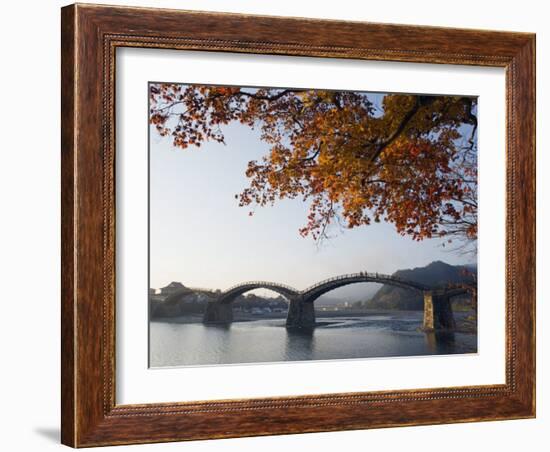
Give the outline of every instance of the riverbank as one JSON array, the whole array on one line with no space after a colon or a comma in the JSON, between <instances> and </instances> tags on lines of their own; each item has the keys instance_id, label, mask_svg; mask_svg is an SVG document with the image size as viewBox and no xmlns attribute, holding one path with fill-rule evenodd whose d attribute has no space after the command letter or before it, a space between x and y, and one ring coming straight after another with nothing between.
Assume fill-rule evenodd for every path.
<instances>
[{"instance_id":1,"label":"riverbank","mask_svg":"<svg viewBox=\"0 0 550 452\"><path fill-rule=\"evenodd\" d=\"M336 320L346 318L372 319L379 316L394 317L418 317L422 311L382 310L378 309L366 310L352 310L326 311L316 311L317 327L325 326L331 323L331 319ZM286 312L264 313L260 315L246 312L236 311L234 313L233 323L252 322L266 320L279 320L284 321L287 315ZM468 334L476 334L477 330L477 322L475 318L462 311L455 312L456 328L454 332ZM203 324L203 314L189 314L184 316L155 318L151 320L154 322L176 324ZM421 326L417 328L420 330Z\"/></svg>"},{"instance_id":2,"label":"riverbank","mask_svg":"<svg viewBox=\"0 0 550 452\"><path fill-rule=\"evenodd\" d=\"M364 317L384 315L390 315L393 313L401 315L410 312L412 313L420 311L393 311L374 309L376 310L350 310L328 311L316 311L315 313L317 318L331 318L354 317ZM262 313L261 315L238 311L234 311L233 316L233 322L245 322L270 319L286 319L288 313L284 312ZM184 316L170 317L162 317L151 319L155 322L172 323L203 323L203 314L189 314Z\"/></svg>"}]
</instances>

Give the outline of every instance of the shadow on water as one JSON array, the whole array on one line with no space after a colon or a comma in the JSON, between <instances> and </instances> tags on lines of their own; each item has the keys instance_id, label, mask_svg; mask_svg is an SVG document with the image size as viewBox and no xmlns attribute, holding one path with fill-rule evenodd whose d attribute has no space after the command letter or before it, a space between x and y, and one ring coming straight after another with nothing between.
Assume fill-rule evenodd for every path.
<instances>
[{"instance_id":1,"label":"shadow on water","mask_svg":"<svg viewBox=\"0 0 550 452\"><path fill-rule=\"evenodd\" d=\"M455 346L455 334L452 332L446 332L441 331L437 332L425 332L425 338L428 349L431 353L438 354L445 354L453 351Z\"/></svg>"},{"instance_id":2,"label":"shadow on water","mask_svg":"<svg viewBox=\"0 0 550 452\"><path fill-rule=\"evenodd\" d=\"M309 328L286 328L286 333L285 354L288 359L297 359L308 360L313 358L313 353L315 340L314 339L315 327ZM295 357L295 356L298 352L299 357Z\"/></svg>"},{"instance_id":3,"label":"shadow on water","mask_svg":"<svg viewBox=\"0 0 550 452\"><path fill-rule=\"evenodd\" d=\"M231 329L232 323L202 323L203 327L207 329L216 330L222 332L228 331Z\"/></svg>"}]
</instances>

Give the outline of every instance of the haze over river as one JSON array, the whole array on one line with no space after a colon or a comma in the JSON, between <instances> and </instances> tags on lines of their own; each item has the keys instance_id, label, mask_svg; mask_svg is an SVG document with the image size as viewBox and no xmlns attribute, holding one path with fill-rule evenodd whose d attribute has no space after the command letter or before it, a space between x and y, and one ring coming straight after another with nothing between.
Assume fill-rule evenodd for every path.
<instances>
[{"instance_id":1,"label":"haze over river","mask_svg":"<svg viewBox=\"0 0 550 452\"><path fill-rule=\"evenodd\" d=\"M205 325L198 322L186 324L185 319L160 321L151 321L150 326L150 367L270 362L406 356L444 354L477 353L477 335L470 333L426 333L418 330L422 324L423 315L422 311L388 311L357 315L340 313L338 317L325 315L321 312L316 312L318 325L313 330L287 330L284 318L236 321L228 325ZM456 312L455 317L459 325L468 314L463 312Z\"/></svg>"}]
</instances>

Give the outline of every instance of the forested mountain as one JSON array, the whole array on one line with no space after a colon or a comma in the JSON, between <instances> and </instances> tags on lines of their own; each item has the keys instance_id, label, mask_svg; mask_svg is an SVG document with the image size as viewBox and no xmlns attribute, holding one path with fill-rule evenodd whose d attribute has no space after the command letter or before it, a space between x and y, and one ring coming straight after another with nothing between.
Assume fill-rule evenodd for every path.
<instances>
[{"instance_id":1,"label":"forested mountain","mask_svg":"<svg viewBox=\"0 0 550 452\"><path fill-rule=\"evenodd\" d=\"M419 267L411 269L405 269L396 271L394 275L407 280L418 282L431 286L445 286L451 284L474 284L477 266L456 266L450 265L441 261L435 261L424 267ZM375 294L371 299L358 302L357 306L368 308L385 309L419 310L423 309L423 301L422 294L416 291L403 289L393 286L383 285Z\"/></svg>"}]
</instances>

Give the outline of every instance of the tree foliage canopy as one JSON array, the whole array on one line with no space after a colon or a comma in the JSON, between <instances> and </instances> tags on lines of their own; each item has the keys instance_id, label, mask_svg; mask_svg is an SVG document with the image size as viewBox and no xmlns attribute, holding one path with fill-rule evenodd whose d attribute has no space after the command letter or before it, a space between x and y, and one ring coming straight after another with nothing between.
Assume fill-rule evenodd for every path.
<instances>
[{"instance_id":1,"label":"tree foliage canopy","mask_svg":"<svg viewBox=\"0 0 550 452\"><path fill-rule=\"evenodd\" d=\"M475 243L477 236L477 190L476 99L471 97L388 94L383 96L381 105L376 105L368 93L344 91L227 87L172 84L150 84L150 122L160 135L172 137L174 146L184 149L210 141L225 143L223 126L235 122L260 130L262 140L270 146L270 152L260 160L250 161L246 170L250 183L237 197L241 206L271 204L280 199L299 197L309 202L309 214L300 234L318 239L326 237L328 225L336 221L348 228L384 221L394 224L398 232L418 240L434 237L458 237L462 242Z\"/></svg>"}]
</instances>

